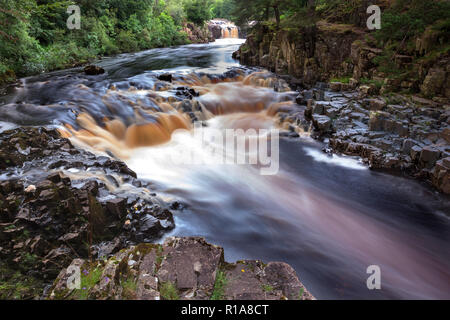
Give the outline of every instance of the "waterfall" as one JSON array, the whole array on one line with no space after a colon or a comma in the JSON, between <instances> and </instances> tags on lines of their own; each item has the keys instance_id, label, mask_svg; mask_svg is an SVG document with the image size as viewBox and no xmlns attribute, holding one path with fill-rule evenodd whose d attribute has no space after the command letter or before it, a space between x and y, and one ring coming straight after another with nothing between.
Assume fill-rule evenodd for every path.
<instances>
[{"instance_id":1,"label":"waterfall","mask_svg":"<svg viewBox=\"0 0 450 320\"><path fill-rule=\"evenodd\" d=\"M237 27L235 26L222 26L222 31L221 29L222 34L222 38L239 38L239 32Z\"/></svg>"},{"instance_id":2,"label":"waterfall","mask_svg":"<svg viewBox=\"0 0 450 320\"><path fill-rule=\"evenodd\" d=\"M213 30L213 34L215 35L216 39L219 37L219 30L220 32L220 38L239 38L239 30L237 26L233 23L229 21L221 19L214 19L216 20L211 20L209 23L210 29Z\"/></svg>"}]
</instances>

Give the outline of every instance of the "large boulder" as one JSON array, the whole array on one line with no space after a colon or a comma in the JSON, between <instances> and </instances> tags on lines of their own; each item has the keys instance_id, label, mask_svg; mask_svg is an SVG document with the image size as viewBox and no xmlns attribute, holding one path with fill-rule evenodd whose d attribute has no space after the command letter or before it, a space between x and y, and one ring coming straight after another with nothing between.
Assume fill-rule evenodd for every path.
<instances>
[{"instance_id":1,"label":"large boulder","mask_svg":"<svg viewBox=\"0 0 450 320\"><path fill-rule=\"evenodd\" d=\"M433 68L428 71L428 73L423 82L421 88L422 93L426 96L432 97L433 96L440 93L441 90L445 82L446 77L446 73L445 70L438 68Z\"/></svg>"},{"instance_id":2,"label":"large boulder","mask_svg":"<svg viewBox=\"0 0 450 320\"><path fill-rule=\"evenodd\" d=\"M419 161L420 161L420 165L425 168L430 169L435 165L437 160L440 158L440 154L441 154L440 150L432 146L426 146L421 150Z\"/></svg>"},{"instance_id":3,"label":"large boulder","mask_svg":"<svg viewBox=\"0 0 450 320\"><path fill-rule=\"evenodd\" d=\"M435 187L444 193L449 194L450 194L450 157L447 157L436 162L435 168L434 168L432 176L432 182Z\"/></svg>"},{"instance_id":4,"label":"large boulder","mask_svg":"<svg viewBox=\"0 0 450 320\"><path fill-rule=\"evenodd\" d=\"M208 23L208 27L211 33L214 38L214 39L218 39L222 38L222 27L220 25L213 23Z\"/></svg>"},{"instance_id":5,"label":"large boulder","mask_svg":"<svg viewBox=\"0 0 450 320\"><path fill-rule=\"evenodd\" d=\"M332 131L332 123L331 119L327 116L323 115L313 114L313 118L312 122L314 126L314 128L320 132L322 134L328 133Z\"/></svg>"},{"instance_id":6,"label":"large boulder","mask_svg":"<svg viewBox=\"0 0 450 320\"><path fill-rule=\"evenodd\" d=\"M88 65L82 70L88 75L98 75L106 73L104 72L106 71L102 68L98 66L92 65Z\"/></svg>"}]
</instances>

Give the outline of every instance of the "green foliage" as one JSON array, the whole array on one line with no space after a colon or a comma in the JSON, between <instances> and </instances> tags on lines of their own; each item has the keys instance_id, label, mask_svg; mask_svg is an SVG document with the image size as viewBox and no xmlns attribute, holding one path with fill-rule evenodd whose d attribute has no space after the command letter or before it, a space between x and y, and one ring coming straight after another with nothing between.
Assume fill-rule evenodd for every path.
<instances>
[{"instance_id":1,"label":"green foliage","mask_svg":"<svg viewBox=\"0 0 450 320\"><path fill-rule=\"evenodd\" d=\"M214 0L212 7L212 14L214 18L219 18L226 19L232 21L236 18L235 17L233 13L234 9L234 4L233 0Z\"/></svg>"},{"instance_id":2,"label":"green foliage","mask_svg":"<svg viewBox=\"0 0 450 320\"><path fill-rule=\"evenodd\" d=\"M270 285L266 284L262 284L262 286L261 286L264 291L267 292L271 292L275 289Z\"/></svg>"},{"instance_id":3,"label":"green foliage","mask_svg":"<svg viewBox=\"0 0 450 320\"><path fill-rule=\"evenodd\" d=\"M237 0L233 0L234 3L232 12L233 16L233 20L240 24L244 24L250 21L268 21L287 20L291 17L295 16L298 12L307 6L309 0L249 0L245 1Z\"/></svg>"},{"instance_id":4,"label":"green foliage","mask_svg":"<svg viewBox=\"0 0 450 320\"><path fill-rule=\"evenodd\" d=\"M136 298L136 296L137 284L135 280L131 279L126 279L128 280L123 281L121 285L123 290L122 295L126 300L131 300Z\"/></svg>"},{"instance_id":5,"label":"green foliage","mask_svg":"<svg viewBox=\"0 0 450 320\"><path fill-rule=\"evenodd\" d=\"M42 293L43 283L37 280L32 277L22 274L18 271L12 270L4 266L0 266L0 300L5 300L16 299L14 300L33 299L39 297Z\"/></svg>"},{"instance_id":6,"label":"green foliage","mask_svg":"<svg viewBox=\"0 0 450 320\"><path fill-rule=\"evenodd\" d=\"M331 21L348 22L352 15L353 15L362 8L364 8L363 13L368 5L367 0L316 0L317 5L316 8L317 13ZM373 3L375 4L375 0Z\"/></svg>"},{"instance_id":7,"label":"green foliage","mask_svg":"<svg viewBox=\"0 0 450 320\"><path fill-rule=\"evenodd\" d=\"M225 277L225 272L222 270L218 270L216 277L213 293L211 297L211 300L223 300L225 295L225 289L227 282L226 275Z\"/></svg>"},{"instance_id":8,"label":"green foliage","mask_svg":"<svg viewBox=\"0 0 450 320\"><path fill-rule=\"evenodd\" d=\"M0 12L0 83L13 80L16 75L23 76L70 67L88 62L101 56L147 49L151 48L176 45L187 43L187 36L182 30L183 25L188 19L199 24L212 17L211 0L99 0L1 0ZM81 10L81 30L69 30L65 24L68 18L67 7L73 4L79 5ZM189 7L189 16L184 10Z\"/></svg>"},{"instance_id":9,"label":"green foliage","mask_svg":"<svg viewBox=\"0 0 450 320\"><path fill-rule=\"evenodd\" d=\"M450 28L450 2L446 1L438 0L422 1L424 0L397 0L390 8L383 13L382 20L382 28L374 33L374 37L378 42L379 46L384 46L388 44L394 44L396 50L400 50L407 51L409 40L414 41L416 37L423 33L428 26L432 25L434 30L439 31L448 41L448 32Z\"/></svg>"},{"instance_id":10,"label":"green foliage","mask_svg":"<svg viewBox=\"0 0 450 320\"><path fill-rule=\"evenodd\" d=\"M212 18L211 10L212 8L212 0L185 0L183 4L187 19L193 22L198 25L203 25L204 22Z\"/></svg>"},{"instance_id":11,"label":"green foliage","mask_svg":"<svg viewBox=\"0 0 450 320\"><path fill-rule=\"evenodd\" d=\"M351 77L352 76L348 76L346 77L338 78L334 78L330 79L330 82L338 82L348 84Z\"/></svg>"},{"instance_id":12,"label":"green foliage","mask_svg":"<svg viewBox=\"0 0 450 320\"><path fill-rule=\"evenodd\" d=\"M100 281L103 270L99 267L95 267L89 270L84 270L81 274L81 284L80 289L76 289L73 294L73 298L80 300L85 300L88 298L89 294L89 290L93 288Z\"/></svg>"},{"instance_id":13,"label":"green foliage","mask_svg":"<svg viewBox=\"0 0 450 320\"><path fill-rule=\"evenodd\" d=\"M171 281L167 282L161 283L160 288L160 294L162 299L167 300L179 300L179 295L177 290L175 286Z\"/></svg>"},{"instance_id":14,"label":"green foliage","mask_svg":"<svg viewBox=\"0 0 450 320\"><path fill-rule=\"evenodd\" d=\"M121 49L121 51L128 52L130 52L137 51L139 47L138 42L135 37L133 33L129 30L121 30L116 39L116 43Z\"/></svg>"},{"instance_id":15,"label":"green foliage","mask_svg":"<svg viewBox=\"0 0 450 320\"><path fill-rule=\"evenodd\" d=\"M383 83L384 82L375 80L364 78L360 78L359 81L361 84L366 85L374 85L376 88L381 89L382 85L383 87Z\"/></svg>"},{"instance_id":16,"label":"green foliage","mask_svg":"<svg viewBox=\"0 0 450 320\"><path fill-rule=\"evenodd\" d=\"M299 300L303 300L302 299L304 292L304 288L302 287L299 291L299 295L298 296Z\"/></svg>"}]
</instances>

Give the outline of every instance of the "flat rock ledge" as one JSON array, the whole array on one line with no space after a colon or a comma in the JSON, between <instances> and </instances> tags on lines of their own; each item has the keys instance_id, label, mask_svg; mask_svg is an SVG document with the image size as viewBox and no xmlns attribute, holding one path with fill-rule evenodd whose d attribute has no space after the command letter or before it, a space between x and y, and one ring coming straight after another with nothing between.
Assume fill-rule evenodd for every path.
<instances>
[{"instance_id":1,"label":"flat rock ledge","mask_svg":"<svg viewBox=\"0 0 450 320\"><path fill-rule=\"evenodd\" d=\"M316 300L301 283L292 267L282 262L271 262L267 264L257 260L247 260L230 263L224 262L224 251L221 247L207 243L203 237L170 237L162 244L141 244L124 249L107 260L91 262L81 259L75 259L68 268L62 270L50 290L49 299L85 299L150 300L287 300ZM68 289L68 279L73 279L74 270L79 270L81 278L79 289Z\"/></svg>"}]
</instances>

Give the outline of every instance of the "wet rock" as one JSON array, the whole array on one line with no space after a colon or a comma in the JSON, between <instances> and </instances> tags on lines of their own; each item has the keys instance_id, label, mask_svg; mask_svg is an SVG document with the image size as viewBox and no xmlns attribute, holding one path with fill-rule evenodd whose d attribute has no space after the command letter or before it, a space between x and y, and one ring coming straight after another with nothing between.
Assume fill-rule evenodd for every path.
<instances>
[{"instance_id":1,"label":"wet rock","mask_svg":"<svg viewBox=\"0 0 450 320\"><path fill-rule=\"evenodd\" d=\"M369 123L369 130L374 131L385 131L386 126L386 122L389 118L389 114L385 112L377 112L375 113L371 113Z\"/></svg>"},{"instance_id":2,"label":"wet rock","mask_svg":"<svg viewBox=\"0 0 450 320\"><path fill-rule=\"evenodd\" d=\"M450 127L446 127L448 128L444 128L440 134L440 137L444 139L448 145L449 143L450 145Z\"/></svg>"},{"instance_id":3,"label":"wet rock","mask_svg":"<svg viewBox=\"0 0 450 320\"><path fill-rule=\"evenodd\" d=\"M383 110L386 106L387 104L384 100L380 99L368 99L369 107L370 110L373 111L379 111Z\"/></svg>"},{"instance_id":4,"label":"wet rock","mask_svg":"<svg viewBox=\"0 0 450 320\"><path fill-rule=\"evenodd\" d=\"M331 126L332 124L331 120L328 116L322 115L318 115L314 114L313 117L313 124L316 130L317 129L320 133L324 134L330 132L332 128Z\"/></svg>"},{"instance_id":5,"label":"wet rock","mask_svg":"<svg viewBox=\"0 0 450 320\"><path fill-rule=\"evenodd\" d=\"M62 178L62 176L61 172L57 172L50 174L47 178L47 180L54 183L58 183L61 182Z\"/></svg>"},{"instance_id":6,"label":"wet rock","mask_svg":"<svg viewBox=\"0 0 450 320\"><path fill-rule=\"evenodd\" d=\"M316 101L313 105L313 113L315 114L324 115L326 110L330 105L328 102L318 101Z\"/></svg>"},{"instance_id":7,"label":"wet rock","mask_svg":"<svg viewBox=\"0 0 450 320\"><path fill-rule=\"evenodd\" d=\"M330 82L330 89L335 92L338 92L342 90L342 83L340 82Z\"/></svg>"},{"instance_id":8,"label":"wet rock","mask_svg":"<svg viewBox=\"0 0 450 320\"><path fill-rule=\"evenodd\" d=\"M325 98L325 91L322 89L313 89L313 96L315 100L319 101L323 101Z\"/></svg>"},{"instance_id":9,"label":"wet rock","mask_svg":"<svg viewBox=\"0 0 450 320\"><path fill-rule=\"evenodd\" d=\"M430 169L434 166L436 162L440 157L440 152L438 149L431 146L425 146L421 151L419 160L422 167Z\"/></svg>"},{"instance_id":10,"label":"wet rock","mask_svg":"<svg viewBox=\"0 0 450 320\"><path fill-rule=\"evenodd\" d=\"M314 100L310 99L307 102L307 107L305 108L304 115L305 119L310 120L312 120L313 108L314 104Z\"/></svg>"},{"instance_id":11,"label":"wet rock","mask_svg":"<svg viewBox=\"0 0 450 320\"><path fill-rule=\"evenodd\" d=\"M50 279L54 279L59 273L61 265L68 265L72 261L73 257L73 253L68 246L63 245L63 246L53 249L44 257L42 261L43 265L43 271L45 272L45 276Z\"/></svg>"},{"instance_id":12,"label":"wet rock","mask_svg":"<svg viewBox=\"0 0 450 320\"><path fill-rule=\"evenodd\" d=\"M214 39L218 39L222 38L222 27L219 25L212 23L208 23L208 27L211 33L214 38Z\"/></svg>"},{"instance_id":13,"label":"wet rock","mask_svg":"<svg viewBox=\"0 0 450 320\"><path fill-rule=\"evenodd\" d=\"M307 99L305 99L304 95L300 93L299 96L298 94L295 100L297 104L302 105L306 105L307 103Z\"/></svg>"},{"instance_id":14,"label":"wet rock","mask_svg":"<svg viewBox=\"0 0 450 320\"><path fill-rule=\"evenodd\" d=\"M371 47L359 32L351 28L342 33L330 32L330 27L340 29L342 25L320 22L313 28L300 28L299 33L303 38L301 47L283 30L269 33L266 26L256 26L254 35L249 35L245 44L239 50L240 63L262 66L278 73L286 73L301 80L310 89L301 91L296 101L299 105L306 105L304 112L304 121L311 121L314 128L313 137L322 138L319 130L316 116L327 116L332 119L332 130L328 133L337 143L345 153L362 156L359 152L373 148L378 149L371 154L371 160L363 159L374 168L399 170L417 178L429 180L432 170L431 164L437 162L448 155L450 137L446 129L450 124L450 112L447 106L450 95L448 57L444 56L433 62L414 66L418 73L410 79L390 78L380 72L374 64L374 59L382 54L382 49ZM428 162L419 161L422 148L433 144L441 152L438 159ZM317 82L341 75L353 75L348 84L333 82L327 86ZM414 58L410 56L396 54L394 61L402 67L410 66ZM400 89L415 91L419 90L431 99L415 96L392 93ZM354 135L342 136L332 132L344 132L348 129L362 129L366 131ZM371 79L368 85L363 84L354 92L343 92L348 89L355 89L361 79ZM326 106L343 97L349 99L338 106ZM418 39L422 51L423 39ZM305 125L306 131L311 126Z\"/></svg>"},{"instance_id":15,"label":"wet rock","mask_svg":"<svg viewBox=\"0 0 450 320\"><path fill-rule=\"evenodd\" d=\"M112 215L118 218L118 219L122 219L127 213L127 203L126 199L122 198L116 198L114 199L108 200L106 203L106 207L108 214Z\"/></svg>"},{"instance_id":16,"label":"wet rock","mask_svg":"<svg viewBox=\"0 0 450 320\"><path fill-rule=\"evenodd\" d=\"M359 87L359 91L365 95L365 96L369 96L374 95L377 93L377 90L375 86L373 85L362 85Z\"/></svg>"},{"instance_id":17,"label":"wet rock","mask_svg":"<svg viewBox=\"0 0 450 320\"><path fill-rule=\"evenodd\" d=\"M413 162L418 162L422 149L421 147L417 146L412 146L410 150L410 156Z\"/></svg>"},{"instance_id":18,"label":"wet rock","mask_svg":"<svg viewBox=\"0 0 450 320\"><path fill-rule=\"evenodd\" d=\"M432 182L435 187L441 191L447 194L450 194L450 157L447 157L436 162L436 164L432 174Z\"/></svg>"},{"instance_id":19,"label":"wet rock","mask_svg":"<svg viewBox=\"0 0 450 320\"><path fill-rule=\"evenodd\" d=\"M418 142L411 139L406 139L403 141L402 148L402 152L409 155L413 146L418 145Z\"/></svg>"},{"instance_id":20,"label":"wet rock","mask_svg":"<svg viewBox=\"0 0 450 320\"><path fill-rule=\"evenodd\" d=\"M172 74L168 73L165 73L158 76L158 78L159 80L168 82L172 82Z\"/></svg>"},{"instance_id":21,"label":"wet rock","mask_svg":"<svg viewBox=\"0 0 450 320\"><path fill-rule=\"evenodd\" d=\"M444 84L446 76L446 74L445 70L438 68L434 68L429 70L427 75L425 78L421 87L421 90L424 95L429 97L438 94L441 90L441 89Z\"/></svg>"},{"instance_id":22,"label":"wet rock","mask_svg":"<svg viewBox=\"0 0 450 320\"><path fill-rule=\"evenodd\" d=\"M88 75L98 75L106 73L104 72L106 71L102 68L98 66L92 65L88 65L82 70Z\"/></svg>"},{"instance_id":23,"label":"wet rock","mask_svg":"<svg viewBox=\"0 0 450 320\"><path fill-rule=\"evenodd\" d=\"M409 131L407 126L402 123L402 122L391 119L390 113L379 111L377 112L371 112L370 117L368 124L369 126L369 130L374 131L385 131L397 134L400 136L407 136Z\"/></svg>"},{"instance_id":24,"label":"wet rock","mask_svg":"<svg viewBox=\"0 0 450 320\"><path fill-rule=\"evenodd\" d=\"M151 215L147 214L140 220L139 231L138 237L139 236L143 236L143 237L147 234L149 234L151 238L153 236L163 229L161 225L159 220ZM141 241L145 238L141 238L143 239L137 241Z\"/></svg>"}]
</instances>

